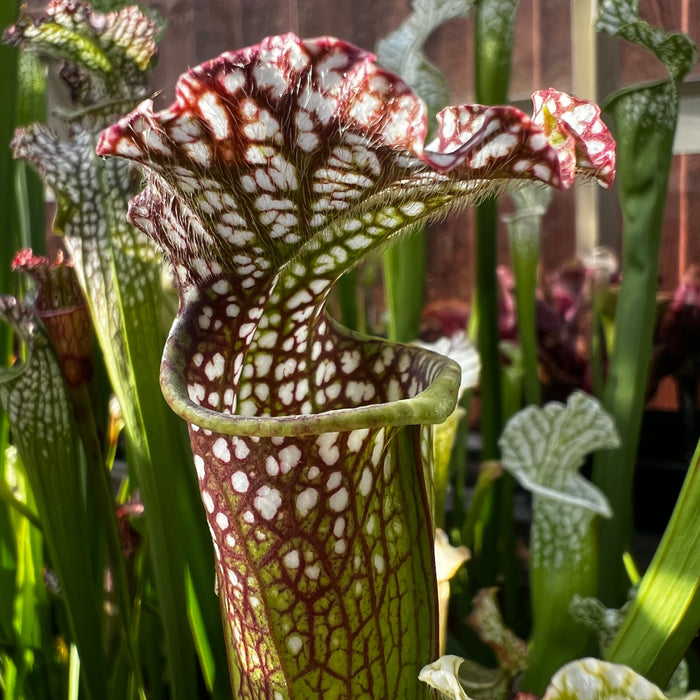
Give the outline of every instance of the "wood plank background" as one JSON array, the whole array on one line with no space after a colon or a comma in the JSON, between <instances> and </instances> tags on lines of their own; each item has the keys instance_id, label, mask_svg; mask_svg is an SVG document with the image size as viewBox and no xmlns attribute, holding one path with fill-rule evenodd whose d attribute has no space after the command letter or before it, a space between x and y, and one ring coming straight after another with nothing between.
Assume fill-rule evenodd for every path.
<instances>
[{"instance_id":1,"label":"wood plank background","mask_svg":"<svg viewBox=\"0 0 700 700\"><path fill-rule=\"evenodd\" d=\"M162 91L156 104L166 106L172 99L175 80L185 69L222 52L256 43L266 36L291 31L305 37L327 34L338 36L372 51L379 39L397 28L410 11L410 0L350 0L331 2L324 0L147 0L147 4L159 10L168 22L152 84ZM535 88L552 86L571 91L570 4L567 0L521 0L519 7L510 95L515 100L527 98ZM664 289L673 289L687 264L700 261L700 237L696 235L700 216L700 155L675 156L667 209L660 283ZM427 293L429 300L453 297L468 299L473 281L472 257L473 241L471 218L468 212L433 228L430 238L428 263L430 272ZM449 76L454 104L473 100L471 45L472 28L470 20L453 20L434 33L427 46L427 54ZM545 270L552 269L575 254L574 199L571 193L557 193L543 225L542 263ZM646 18L669 29L684 29L700 42L700 3L695 0L641 0L640 9ZM623 85L640 80L663 77L654 59L634 47L622 46L619 57L619 74ZM503 229L499 244L503 262L507 262L507 246ZM700 67L696 67L692 75L700 77Z\"/></svg>"},{"instance_id":2,"label":"wood plank background","mask_svg":"<svg viewBox=\"0 0 700 700\"><path fill-rule=\"evenodd\" d=\"M173 100L175 79L188 68L223 52L257 43L265 36L292 31L304 37L335 35L372 51L379 39L397 28L410 12L410 0L202 0L140 0L162 13L167 23L152 81L157 107L165 107ZM510 95L513 101L526 99L535 88L553 86L569 92L572 88L570 0L519 0ZM700 154L675 155L666 210L659 285L665 290L672 290L689 264L700 263ZM452 297L468 300L473 282L472 256L473 246L472 217L468 212L433 227L429 241L427 298L432 301ZM427 46L428 55L450 79L452 104L473 101L471 20L453 20L432 34ZM551 270L575 255L574 198L571 192L556 193L543 224L542 269ZM639 0L640 11L647 20L670 30L682 29L700 44L700 0ZM649 53L622 42L613 63L601 67L607 83L611 76L621 85L664 77L663 70ZM618 222L602 221L600 238L619 250ZM506 235L503 226L498 238L502 263L508 263ZM31 10L41 8L46 0L27 0ZM615 193L601 192L612 202L611 211L616 211ZM700 79L700 65L690 73L695 80Z\"/></svg>"}]
</instances>

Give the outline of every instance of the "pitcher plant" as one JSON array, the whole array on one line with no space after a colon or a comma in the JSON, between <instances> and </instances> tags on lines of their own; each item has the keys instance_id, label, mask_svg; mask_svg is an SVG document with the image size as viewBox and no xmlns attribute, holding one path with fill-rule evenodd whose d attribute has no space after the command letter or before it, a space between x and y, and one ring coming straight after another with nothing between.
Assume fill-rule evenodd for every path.
<instances>
[{"instance_id":1,"label":"pitcher plant","mask_svg":"<svg viewBox=\"0 0 700 700\"><path fill-rule=\"evenodd\" d=\"M471 105L445 108L438 116L437 138L424 148L428 122L423 104L401 79L377 66L371 54L335 38L302 40L289 33L206 62L179 78L174 105L156 114L149 100L103 133L96 149L101 156L119 156L139 163L148 182L130 205L129 220L157 243L175 274L181 305L165 347L160 382L169 406L187 421L202 498L214 544L234 697L421 697L429 691L417 681L419 669L437 656L437 617L432 518L430 426L446 419L453 410L459 382L457 365L424 349L361 337L338 326L325 311L332 284L369 252L380 249L415 227L504 188L510 181L537 180L555 187L570 187L578 171L609 186L614 174L613 142L595 106L550 89L536 94L533 118L514 108Z\"/></svg>"}]
</instances>

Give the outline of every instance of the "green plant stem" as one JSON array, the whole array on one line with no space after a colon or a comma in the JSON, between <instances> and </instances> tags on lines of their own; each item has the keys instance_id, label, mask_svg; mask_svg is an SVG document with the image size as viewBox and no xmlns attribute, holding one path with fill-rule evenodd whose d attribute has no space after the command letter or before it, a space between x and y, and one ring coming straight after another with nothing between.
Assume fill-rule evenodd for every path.
<instances>
[{"instance_id":1,"label":"green plant stem","mask_svg":"<svg viewBox=\"0 0 700 700\"><path fill-rule=\"evenodd\" d=\"M475 306L477 317L477 345L482 363L481 376L480 406L482 441L482 460L499 459L498 439L503 427L499 338L498 288L496 275L497 257L497 200L491 197L476 208L476 283ZM483 104L501 104L506 102L511 68L512 43L517 0L477 0L474 7L474 72L476 101ZM495 583L497 572L511 571L514 551L509 551L503 542L502 535L513 530L513 513L502 506L508 499L499 480L488 497L478 529L484 532L484 550L478 567L477 588ZM505 588L509 588L515 583L506 579Z\"/></svg>"},{"instance_id":2,"label":"green plant stem","mask_svg":"<svg viewBox=\"0 0 700 700\"><path fill-rule=\"evenodd\" d=\"M388 313L387 335L389 339L401 342L409 342L415 340L418 336L424 299L426 265L425 261L426 241L425 231L421 230L411 234L384 252L382 256L387 297Z\"/></svg>"},{"instance_id":3,"label":"green plant stem","mask_svg":"<svg viewBox=\"0 0 700 700\"><path fill-rule=\"evenodd\" d=\"M360 323L358 304L358 290L359 276L355 267L341 277L337 283L337 293L340 310L340 322L346 327L353 330L362 331L358 324Z\"/></svg>"},{"instance_id":4,"label":"green plant stem","mask_svg":"<svg viewBox=\"0 0 700 700\"><path fill-rule=\"evenodd\" d=\"M700 530L697 525L700 511L700 442L691 462L677 503L661 542L647 571L642 578L636 595L622 624L607 653L607 659L615 663L626 664L661 687L665 687L700 627Z\"/></svg>"},{"instance_id":5,"label":"green plant stem","mask_svg":"<svg viewBox=\"0 0 700 700\"><path fill-rule=\"evenodd\" d=\"M476 210L477 233L476 238L476 284L477 344L481 361L480 400L481 431L482 437L482 460L498 459L498 439L502 426L499 332L498 321L499 316L496 268L497 264L497 200L489 199L480 205Z\"/></svg>"},{"instance_id":6,"label":"green plant stem","mask_svg":"<svg viewBox=\"0 0 700 700\"><path fill-rule=\"evenodd\" d=\"M488 461L481 464L470 507L462 525L460 544L464 545L473 552L477 549L477 528L486 499L492 488L495 481L504 474L498 461Z\"/></svg>"},{"instance_id":7,"label":"green plant stem","mask_svg":"<svg viewBox=\"0 0 700 700\"><path fill-rule=\"evenodd\" d=\"M515 279L515 291L518 334L522 356L524 392L526 403L538 405L541 401L541 390L538 369L538 355L536 317L536 288L540 241L539 225L541 217L541 210L529 211L519 211L507 219L509 234L511 261Z\"/></svg>"},{"instance_id":8,"label":"green plant stem","mask_svg":"<svg viewBox=\"0 0 700 700\"><path fill-rule=\"evenodd\" d=\"M575 594L586 597L595 595L598 574L597 567L597 528L594 521L597 516L583 508L561 503L539 496L534 496L531 540L541 543L540 547L532 549L530 568L530 581L533 627L529 642L530 665L523 678L522 689L542 696L555 671L568 662L585 655L589 650L590 635L568 611L570 602Z\"/></svg>"},{"instance_id":9,"label":"green plant stem","mask_svg":"<svg viewBox=\"0 0 700 700\"><path fill-rule=\"evenodd\" d=\"M594 298L590 340L591 344L590 356L591 376L591 381L593 393L596 397L603 398L605 384L604 377L604 364L603 362L604 350L606 346L603 323L601 316L600 304Z\"/></svg>"},{"instance_id":10,"label":"green plant stem","mask_svg":"<svg viewBox=\"0 0 700 700\"><path fill-rule=\"evenodd\" d=\"M619 605L624 599L627 585L622 558L630 543L632 530L632 487L656 314L656 295L661 234L671 160L675 120L671 106L653 112L653 105L673 104L675 87L671 81L621 94L607 106L615 122L618 147L617 179L623 218L623 277L615 317L615 339L603 404L614 419L622 442L619 449L598 453L594 460L593 481L608 498L615 516L601 526L601 575L599 597L608 605Z\"/></svg>"}]
</instances>

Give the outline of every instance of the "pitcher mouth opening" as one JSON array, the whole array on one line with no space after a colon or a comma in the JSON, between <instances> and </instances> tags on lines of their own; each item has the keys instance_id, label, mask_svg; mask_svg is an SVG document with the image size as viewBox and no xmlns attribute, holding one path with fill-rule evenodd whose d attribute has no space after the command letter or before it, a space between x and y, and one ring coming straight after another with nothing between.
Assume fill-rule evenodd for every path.
<instances>
[{"instance_id":1,"label":"pitcher mouth opening","mask_svg":"<svg viewBox=\"0 0 700 700\"><path fill-rule=\"evenodd\" d=\"M164 397L175 413L192 425L226 435L270 437L317 434L329 431L350 430L386 426L441 424L452 413L456 402L461 373L459 366L448 358L420 347L389 342L381 339L369 338L333 324L333 332L340 334L350 342L361 341L364 348L371 347L376 355L385 352L401 356L402 371L394 376L388 373L377 374L373 377L384 386L384 394L375 396L374 400L359 403L341 396L341 403L337 402L325 409L299 411L300 403L291 404L289 412L277 410L272 404L262 404L254 415L246 415L236 412L236 407L223 409L206 405L206 391L192 391L201 375L201 364L191 360L192 337L186 325L185 316L177 316L164 350L160 379ZM310 385L308 392L313 392L315 387Z\"/></svg>"}]
</instances>

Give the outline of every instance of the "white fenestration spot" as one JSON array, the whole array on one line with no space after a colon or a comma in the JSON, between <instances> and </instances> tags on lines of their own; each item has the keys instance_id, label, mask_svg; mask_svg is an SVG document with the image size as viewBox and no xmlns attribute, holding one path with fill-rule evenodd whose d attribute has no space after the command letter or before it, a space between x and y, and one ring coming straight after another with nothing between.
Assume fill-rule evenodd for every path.
<instances>
[{"instance_id":1,"label":"white fenestration spot","mask_svg":"<svg viewBox=\"0 0 700 700\"><path fill-rule=\"evenodd\" d=\"M371 470L366 466L363 471L361 479L359 484L358 489L360 493L363 497L367 497L371 491L374 479Z\"/></svg>"},{"instance_id":2,"label":"white fenestration spot","mask_svg":"<svg viewBox=\"0 0 700 700\"><path fill-rule=\"evenodd\" d=\"M193 403L200 404L204 399L206 395L206 391L205 387L198 383L191 384L193 385L188 385L187 389L189 398Z\"/></svg>"},{"instance_id":3,"label":"white fenestration spot","mask_svg":"<svg viewBox=\"0 0 700 700\"><path fill-rule=\"evenodd\" d=\"M340 453L336 443L338 436L337 432L331 433L324 433L319 436L316 441L319 449L319 455L326 465L331 466L338 462L340 455Z\"/></svg>"},{"instance_id":4,"label":"white fenestration spot","mask_svg":"<svg viewBox=\"0 0 700 700\"><path fill-rule=\"evenodd\" d=\"M344 517L338 517L335 522L333 529L333 533L336 538L341 538L345 532L346 521Z\"/></svg>"},{"instance_id":5,"label":"white fenestration spot","mask_svg":"<svg viewBox=\"0 0 700 700\"><path fill-rule=\"evenodd\" d=\"M358 250L363 249L367 247L372 243L372 239L363 235L359 234L354 236L346 241L346 245L353 250ZM383 230L379 232L383 233Z\"/></svg>"},{"instance_id":6,"label":"white fenestration spot","mask_svg":"<svg viewBox=\"0 0 700 700\"><path fill-rule=\"evenodd\" d=\"M385 566L385 562L383 556L377 553L373 558L373 562L374 566L378 573L383 573Z\"/></svg>"},{"instance_id":7,"label":"white fenestration spot","mask_svg":"<svg viewBox=\"0 0 700 700\"><path fill-rule=\"evenodd\" d=\"M275 154L271 159L268 168L270 176L279 189L297 190L298 186L298 181L296 168L279 154Z\"/></svg>"},{"instance_id":8,"label":"white fenestration spot","mask_svg":"<svg viewBox=\"0 0 700 700\"><path fill-rule=\"evenodd\" d=\"M543 163L538 163L533 166L533 172L536 177L544 182L548 182L552 174L551 168Z\"/></svg>"},{"instance_id":9,"label":"white fenestration spot","mask_svg":"<svg viewBox=\"0 0 700 700\"><path fill-rule=\"evenodd\" d=\"M143 157L142 151L131 141L125 138L121 138L117 143L115 150L117 154L129 158L138 158Z\"/></svg>"},{"instance_id":10,"label":"white fenestration spot","mask_svg":"<svg viewBox=\"0 0 700 700\"><path fill-rule=\"evenodd\" d=\"M302 289L291 297L287 302L287 308L291 310L296 308L303 304L307 304L314 300L307 290Z\"/></svg>"},{"instance_id":11,"label":"white fenestration spot","mask_svg":"<svg viewBox=\"0 0 700 700\"><path fill-rule=\"evenodd\" d=\"M265 462L266 472L271 476L275 476L279 474L280 470L280 466L277 460L272 456L268 456Z\"/></svg>"},{"instance_id":12,"label":"white fenestration spot","mask_svg":"<svg viewBox=\"0 0 700 700\"><path fill-rule=\"evenodd\" d=\"M299 132L297 136L297 145L303 150L307 152L311 151L317 147L319 143L319 138L316 134L311 131L305 132Z\"/></svg>"},{"instance_id":13,"label":"white fenestration spot","mask_svg":"<svg viewBox=\"0 0 700 700\"><path fill-rule=\"evenodd\" d=\"M222 140L228 137L230 133L229 121L227 112L214 92L205 92L199 99L198 104L201 115L209 125L214 135L218 140Z\"/></svg>"},{"instance_id":14,"label":"white fenestration spot","mask_svg":"<svg viewBox=\"0 0 700 700\"><path fill-rule=\"evenodd\" d=\"M219 511L216 515L215 519L216 523L221 530L226 530L229 526L229 522L228 518L225 513Z\"/></svg>"},{"instance_id":15,"label":"white fenestration spot","mask_svg":"<svg viewBox=\"0 0 700 700\"><path fill-rule=\"evenodd\" d=\"M215 509L215 504L211 495L208 491L204 490L202 492L202 500L206 510L210 513L213 513Z\"/></svg>"},{"instance_id":16,"label":"white fenestration spot","mask_svg":"<svg viewBox=\"0 0 700 700\"><path fill-rule=\"evenodd\" d=\"M280 491L265 485L259 488L254 499L253 505L265 520L270 520L275 517L282 502Z\"/></svg>"},{"instance_id":17,"label":"white fenestration spot","mask_svg":"<svg viewBox=\"0 0 700 700\"><path fill-rule=\"evenodd\" d=\"M312 466L308 469L307 474L307 479L309 480L313 480L317 478L320 474L320 469L316 466Z\"/></svg>"},{"instance_id":18,"label":"white fenestration spot","mask_svg":"<svg viewBox=\"0 0 700 700\"><path fill-rule=\"evenodd\" d=\"M383 451L384 447L385 437L384 429L380 429L377 433L375 438L375 442L371 457L372 464L376 466L379 464Z\"/></svg>"},{"instance_id":19,"label":"white fenestration spot","mask_svg":"<svg viewBox=\"0 0 700 700\"><path fill-rule=\"evenodd\" d=\"M486 166L490 160L500 158L507 156L518 143L518 140L513 134L503 133L497 136L483 148L478 150L472 161L472 167L477 168L481 168Z\"/></svg>"},{"instance_id":20,"label":"white fenestration spot","mask_svg":"<svg viewBox=\"0 0 700 700\"><path fill-rule=\"evenodd\" d=\"M342 476L341 472L337 471L331 474L328 478L326 486L327 486L328 491L334 491L341 484L342 480Z\"/></svg>"},{"instance_id":21,"label":"white fenestration spot","mask_svg":"<svg viewBox=\"0 0 700 700\"><path fill-rule=\"evenodd\" d=\"M228 73L227 73L220 78L222 84L228 93L233 94L239 90L245 83L245 77L243 71L239 69L235 69Z\"/></svg>"},{"instance_id":22,"label":"white fenestration spot","mask_svg":"<svg viewBox=\"0 0 700 700\"><path fill-rule=\"evenodd\" d=\"M276 64L274 60L265 61L262 55L259 60L260 62L256 64L253 70L253 74L259 88L271 90L271 94L276 97L280 97L284 93L287 88L287 81L283 72Z\"/></svg>"},{"instance_id":23,"label":"white fenestration spot","mask_svg":"<svg viewBox=\"0 0 700 700\"><path fill-rule=\"evenodd\" d=\"M270 391L269 390L269 385L260 383L255 385L253 390L257 398L264 402L268 400Z\"/></svg>"},{"instance_id":24,"label":"white fenestration spot","mask_svg":"<svg viewBox=\"0 0 700 700\"><path fill-rule=\"evenodd\" d=\"M227 442L224 438L217 439L212 448L212 454L220 460L225 463L229 463L231 460L231 454L229 450Z\"/></svg>"},{"instance_id":25,"label":"white fenestration spot","mask_svg":"<svg viewBox=\"0 0 700 700\"><path fill-rule=\"evenodd\" d=\"M283 556L283 562L287 568L291 569L295 569L299 568L300 562L300 558L298 550L292 550Z\"/></svg>"},{"instance_id":26,"label":"white fenestration spot","mask_svg":"<svg viewBox=\"0 0 700 700\"><path fill-rule=\"evenodd\" d=\"M543 149L549 145L549 143L544 133L536 132L529 137L527 145L530 149L534 151L538 151Z\"/></svg>"},{"instance_id":27,"label":"white fenestration spot","mask_svg":"<svg viewBox=\"0 0 700 700\"><path fill-rule=\"evenodd\" d=\"M255 355L254 362L257 377L265 377L269 372L273 363L273 356L267 353L259 353Z\"/></svg>"},{"instance_id":28,"label":"white fenestration spot","mask_svg":"<svg viewBox=\"0 0 700 700\"><path fill-rule=\"evenodd\" d=\"M348 449L352 452L358 452L364 443L364 441L369 433L369 429L359 429L351 432L348 437L347 441Z\"/></svg>"},{"instance_id":29,"label":"white fenestration spot","mask_svg":"<svg viewBox=\"0 0 700 700\"><path fill-rule=\"evenodd\" d=\"M182 144L182 148L193 162L194 161L197 165L207 168L211 166L212 153L207 143L202 141L196 141L194 142Z\"/></svg>"},{"instance_id":30,"label":"white fenestration spot","mask_svg":"<svg viewBox=\"0 0 700 700\"><path fill-rule=\"evenodd\" d=\"M295 445L290 445L279 451L278 458L281 472L285 474L298 465L301 459L302 454L300 449Z\"/></svg>"},{"instance_id":31,"label":"white fenestration spot","mask_svg":"<svg viewBox=\"0 0 700 700\"><path fill-rule=\"evenodd\" d=\"M284 405L289 405L292 403L294 396L294 382L287 382L279 387L278 394L280 399Z\"/></svg>"},{"instance_id":32,"label":"white fenestration spot","mask_svg":"<svg viewBox=\"0 0 700 700\"><path fill-rule=\"evenodd\" d=\"M249 479L246 473L242 471L236 471L231 477L231 481L234 491L241 493L246 493L249 488Z\"/></svg>"},{"instance_id":33,"label":"white fenestration spot","mask_svg":"<svg viewBox=\"0 0 700 700\"><path fill-rule=\"evenodd\" d=\"M235 457L240 460L247 458L250 453L250 450L246 443L240 438L234 437L232 445L234 450Z\"/></svg>"},{"instance_id":34,"label":"white fenestration spot","mask_svg":"<svg viewBox=\"0 0 700 700\"><path fill-rule=\"evenodd\" d=\"M296 501L296 510L302 517L306 517L312 509L316 506L318 499L318 493L316 489L312 488L307 488L298 495Z\"/></svg>"},{"instance_id":35,"label":"white fenestration spot","mask_svg":"<svg viewBox=\"0 0 700 700\"><path fill-rule=\"evenodd\" d=\"M379 99L370 93L366 92L353 102L353 105L350 111L350 117L357 121L361 125L368 125L375 117L377 111L381 106Z\"/></svg>"},{"instance_id":36,"label":"white fenestration spot","mask_svg":"<svg viewBox=\"0 0 700 700\"><path fill-rule=\"evenodd\" d=\"M415 217L421 214L425 210L425 205L420 202L414 201L402 205L398 208L406 215L410 217Z\"/></svg>"},{"instance_id":37,"label":"white fenestration spot","mask_svg":"<svg viewBox=\"0 0 700 700\"><path fill-rule=\"evenodd\" d=\"M291 635L287 641L287 647L291 654L296 655L301 651L303 645L303 641L299 635Z\"/></svg>"},{"instance_id":38,"label":"white fenestration spot","mask_svg":"<svg viewBox=\"0 0 700 700\"><path fill-rule=\"evenodd\" d=\"M203 479L205 475L205 464L203 458L199 455L194 455L194 464L199 480Z\"/></svg>"},{"instance_id":39,"label":"white fenestration spot","mask_svg":"<svg viewBox=\"0 0 700 700\"><path fill-rule=\"evenodd\" d=\"M220 353L216 353L206 365L204 370L207 377L212 382L223 376L225 365L225 357Z\"/></svg>"},{"instance_id":40,"label":"white fenestration spot","mask_svg":"<svg viewBox=\"0 0 700 700\"><path fill-rule=\"evenodd\" d=\"M347 490L344 486L331 496L329 500L329 504L331 509L336 512L340 512L346 509L348 505L349 495Z\"/></svg>"},{"instance_id":41,"label":"white fenestration spot","mask_svg":"<svg viewBox=\"0 0 700 700\"><path fill-rule=\"evenodd\" d=\"M360 353L356 351L345 351L341 357L341 369L345 374L349 374L355 371L359 366L361 358Z\"/></svg>"},{"instance_id":42,"label":"white fenestration spot","mask_svg":"<svg viewBox=\"0 0 700 700\"><path fill-rule=\"evenodd\" d=\"M318 580L320 573L320 567L317 563L306 567L304 572L307 577L312 580Z\"/></svg>"},{"instance_id":43,"label":"white fenestration spot","mask_svg":"<svg viewBox=\"0 0 700 700\"><path fill-rule=\"evenodd\" d=\"M226 279L220 279L211 286L212 290L216 293L220 295L227 294L230 290L230 285Z\"/></svg>"}]
</instances>

